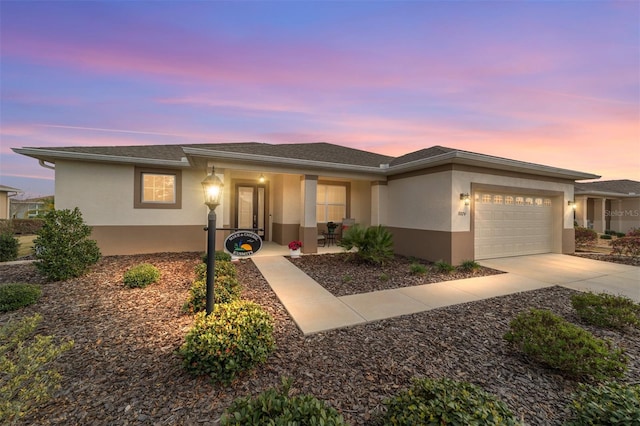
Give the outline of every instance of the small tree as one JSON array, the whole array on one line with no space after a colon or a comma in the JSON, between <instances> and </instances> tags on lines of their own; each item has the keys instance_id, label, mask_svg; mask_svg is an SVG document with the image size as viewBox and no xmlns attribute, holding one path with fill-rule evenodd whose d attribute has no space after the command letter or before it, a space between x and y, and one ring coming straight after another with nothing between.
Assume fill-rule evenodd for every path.
<instances>
[{"instance_id":1,"label":"small tree","mask_svg":"<svg viewBox=\"0 0 640 426\"><path fill-rule=\"evenodd\" d=\"M85 273L88 267L99 260L100 254L96 241L88 238L91 233L91 228L84 223L80 210L76 206L75 210L52 210L46 214L44 224L33 243L37 259L36 266L50 281L59 281L80 276Z\"/></svg>"},{"instance_id":2,"label":"small tree","mask_svg":"<svg viewBox=\"0 0 640 426\"><path fill-rule=\"evenodd\" d=\"M365 229L357 225L351 227L345 232L339 245L347 251L355 247L358 251L354 254L362 260L366 262L380 265L393 259L394 254L393 247L392 234L382 225L369 227Z\"/></svg>"}]
</instances>

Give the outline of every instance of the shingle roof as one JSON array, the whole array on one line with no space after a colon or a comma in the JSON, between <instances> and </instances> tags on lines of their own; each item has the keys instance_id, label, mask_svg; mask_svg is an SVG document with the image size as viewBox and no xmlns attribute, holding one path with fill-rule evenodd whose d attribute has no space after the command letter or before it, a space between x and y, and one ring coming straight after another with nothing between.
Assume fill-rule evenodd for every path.
<instances>
[{"instance_id":1,"label":"shingle roof","mask_svg":"<svg viewBox=\"0 0 640 426\"><path fill-rule=\"evenodd\" d=\"M394 166L428 158L447 153L451 152L456 150L450 148L439 146L432 146L434 147L427 148L406 154L402 156L393 159L389 165Z\"/></svg>"},{"instance_id":2,"label":"shingle roof","mask_svg":"<svg viewBox=\"0 0 640 426\"><path fill-rule=\"evenodd\" d=\"M296 159L376 167L383 163L389 163L392 157L328 143L273 144L272 144L252 142L248 143L196 144L166 145L118 146L94 147L57 147L51 149L56 151L114 156L134 158L143 158L178 161L184 156L183 147L196 148L206 150L231 152L260 155L277 158L283 158Z\"/></svg>"},{"instance_id":3,"label":"shingle roof","mask_svg":"<svg viewBox=\"0 0 640 426\"><path fill-rule=\"evenodd\" d=\"M640 195L640 182L626 179L622 180L599 181L584 183L575 183L575 193L604 192L617 193L626 195L631 194L636 194Z\"/></svg>"}]
</instances>

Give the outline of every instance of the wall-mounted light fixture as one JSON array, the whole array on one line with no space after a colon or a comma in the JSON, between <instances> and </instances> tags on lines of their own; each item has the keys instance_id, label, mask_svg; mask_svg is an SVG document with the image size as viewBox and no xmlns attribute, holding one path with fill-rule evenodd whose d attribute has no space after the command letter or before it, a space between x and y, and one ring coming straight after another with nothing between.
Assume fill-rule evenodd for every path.
<instances>
[{"instance_id":1,"label":"wall-mounted light fixture","mask_svg":"<svg viewBox=\"0 0 640 426\"><path fill-rule=\"evenodd\" d=\"M569 206L573 209L575 210L577 207L576 203L574 202L576 201L569 200L568 202L568 206Z\"/></svg>"},{"instance_id":2,"label":"wall-mounted light fixture","mask_svg":"<svg viewBox=\"0 0 640 426\"><path fill-rule=\"evenodd\" d=\"M258 179L259 183L263 183L265 182L265 178L264 174L260 174L259 178Z\"/></svg>"},{"instance_id":3,"label":"wall-mounted light fixture","mask_svg":"<svg viewBox=\"0 0 640 426\"><path fill-rule=\"evenodd\" d=\"M470 197L468 193L460 193L460 200L464 201L465 206L470 204Z\"/></svg>"}]
</instances>

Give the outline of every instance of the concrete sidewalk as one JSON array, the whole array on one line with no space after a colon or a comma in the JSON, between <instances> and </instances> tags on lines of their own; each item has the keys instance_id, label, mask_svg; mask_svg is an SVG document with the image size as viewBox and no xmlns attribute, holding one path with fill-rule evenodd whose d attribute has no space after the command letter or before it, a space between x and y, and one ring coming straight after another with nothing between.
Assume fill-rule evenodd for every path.
<instances>
[{"instance_id":1,"label":"concrete sidewalk","mask_svg":"<svg viewBox=\"0 0 640 426\"><path fill-rule=\"evenodd\" d=\"M252 259L298 326L305 335L429 310L442 307L558 285L580 290L604 291L615 294L623 294L640 302L640 269L632 266L614 264L558 254L549 254L498 259L481 262L485 266L508 272L504 274L429 284L339 297L335 297L285 258L281 256L265 256Z\"/></svg>"}]
</instances>

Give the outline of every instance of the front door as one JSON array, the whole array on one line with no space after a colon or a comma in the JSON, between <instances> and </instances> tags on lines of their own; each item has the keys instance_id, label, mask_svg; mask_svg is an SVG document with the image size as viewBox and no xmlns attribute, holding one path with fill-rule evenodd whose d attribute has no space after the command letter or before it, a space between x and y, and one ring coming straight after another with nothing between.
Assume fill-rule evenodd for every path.
<instances>
[{"instance_id":1,"label":"front door","mask_svg":"<svg viewBox=\"0 0 640 426\"><path fill-rule=\"evenodd\" d=\"M254 231L264 239L265 235L265 187L261 185L238 184L236 188L236 228L259 230Z\"/></svg>"}]
</instances>

